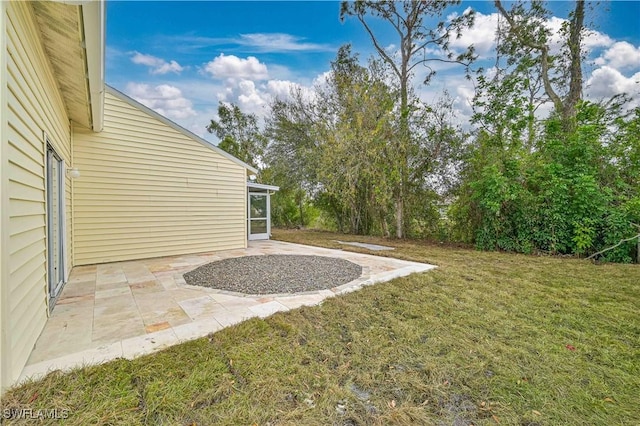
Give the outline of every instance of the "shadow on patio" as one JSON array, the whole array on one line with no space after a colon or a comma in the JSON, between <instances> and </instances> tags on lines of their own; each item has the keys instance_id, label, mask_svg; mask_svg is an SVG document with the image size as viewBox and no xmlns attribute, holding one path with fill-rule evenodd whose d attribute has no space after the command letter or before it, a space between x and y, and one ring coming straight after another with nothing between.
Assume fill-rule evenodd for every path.
<instances>
[{"instance_id":1,"label":"shadow on patio","mask_svg":"<svg viewBox=\"0 0 640 426\"><path fill-rule=\"evenodd\" d=\"M121 357L129 359L156 351L166 347L203 336L252 317L265 317L277 312L320 303L323 299L358 289L364 286L435 268L431 265L376 256L268 240L250 242L247 249L226 251L77 267L73 271L20 377L20 382L29 377L39 377L54 369L64 369L103 362ZM266 254L289 254L327 256L345 259L362 266L362 274L360 278L335 288L302 293L269 295L248 295L188 285L184 282L183 274L209 262L234 257Z\"/></svg>"}]
</instances>

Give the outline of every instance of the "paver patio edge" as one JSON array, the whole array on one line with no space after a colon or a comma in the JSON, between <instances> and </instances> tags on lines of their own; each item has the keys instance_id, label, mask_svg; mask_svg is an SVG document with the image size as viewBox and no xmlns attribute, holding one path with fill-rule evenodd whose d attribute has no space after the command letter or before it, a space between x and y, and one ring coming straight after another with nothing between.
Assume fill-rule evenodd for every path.
<instances>
[{"instance_id":1,"label":"paver patio edge","mask_svg":"<svg viewBox=\"0 0 640 426\"><path fill-rule=\"evenodd\" d=\"M155 278L161 290L157 294L163 294L179 288L187 288L200 291L194 293L194 299L208 294L223 309L197 315L189 322L104 344L80 351L28 364L23 370L17 382L21 383L29 379L38 379L55 370L68 371L75 368L102 363L121 358L131 359L156 352L171 346L206 336L227 327L254 317L266 318L277 312L284 312L304 306L318 305L328 298L352 292L368 286L411 274L431 270L437 266L398 259L360 253L275 241L253 243L242 254L247 255L278 253L287 254L301 252L314 255L339 257L361 264L364 272L358 279L334 288L300 293L288 293L269 295L255 295L237 294L187 285L181 278L182 274L211 260L213 253L190 255L190 268L181 267L180 257L140 260L141 264L146 265L166 262L174 268L175 287L161 284L169 272L158 272ZM216 257L224 258L225 252L216 252ZM123 266L115 262L112 267L117 269ZM195 261L198 256L201 260L200 264ZM132 262L128 262L127 267L132 268ZM73 309L69 303L65 309ZM238 298L247 302L238 303ZM110 268L107 264L102 268ZM56 339L49 339L52 343ZM238 256L235 250L233 255Z\"/></svg>"}]
</instances>

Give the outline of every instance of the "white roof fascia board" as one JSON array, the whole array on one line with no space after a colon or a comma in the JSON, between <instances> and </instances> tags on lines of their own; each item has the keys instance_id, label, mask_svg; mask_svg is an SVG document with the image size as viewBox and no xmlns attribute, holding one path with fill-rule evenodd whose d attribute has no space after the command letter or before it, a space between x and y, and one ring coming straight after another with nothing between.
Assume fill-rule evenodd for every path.
<instances>
[{"instance_id":1,"label":"white roof fascia board","mask_svg":"<svg viewBox=\"0 0 640 426\"><path fill-rule=\"evenodd\" d=\"M81 2L85 47L85 51L87 62L88 83L89 87L92 130L96 132L102 131L104 120L104 101L105 79L105 3L101 0L91 1Z\"/></svg>"},{"instance_id":2,"label":"white roof fascia board","mask_svg":"<svg viewBox=\"0 0 640 426\"><path fill-rule=\"evenodd\" d=\"M270 185L264 184L260 184L251 182L247 182L247 187L257 189L262 189L267 190L278 191L280 188L277 186Z\"/></svg>"},{"instance_id":3,"label":"white roof fascia board","mask_svg":"<svg viewBox=\"0 0 640 426\"><path fill-rule=\"evenodd\" d=\"M108 85L105 85L106 91L121 100L141 110L162 122L175 130L196 141L208 148L213 150L222 156L228 159L254 173L258 173L257 169L247 164L208 141L204 139L151 109L114 88Z\"/></svg>"}]
</instances>

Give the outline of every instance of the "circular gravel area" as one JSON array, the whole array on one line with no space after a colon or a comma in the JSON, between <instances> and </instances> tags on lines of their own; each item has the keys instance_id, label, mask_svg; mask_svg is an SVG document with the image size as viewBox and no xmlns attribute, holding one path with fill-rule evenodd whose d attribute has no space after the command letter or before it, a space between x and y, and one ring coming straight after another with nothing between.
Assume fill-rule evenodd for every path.
<instances>
[{"instance_id":1,"label":"circular gravel area","mask_svg":"<svg viewBox=\"0 0 640 426\"><path fill-rule=\"evenodd\" d=\"M262 255L233 258L213 262L202 266L183 275L187 284L249 294L265 294L292 293L328 289L350 282L360 277L362 273L362 267L347 260L320 256L290 255Z\"/></svg>"}]
</instances>

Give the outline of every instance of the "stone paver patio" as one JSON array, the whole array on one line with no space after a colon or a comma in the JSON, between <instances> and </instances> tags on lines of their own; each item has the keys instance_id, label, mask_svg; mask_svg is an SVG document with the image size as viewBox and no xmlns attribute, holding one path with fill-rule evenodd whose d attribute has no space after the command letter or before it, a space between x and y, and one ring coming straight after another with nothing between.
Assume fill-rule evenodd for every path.
<instances>
[{"instance_id":1,"label":"stone paver patio","mask_svg":"<svg viewBox=\"0 0 640 426\"><path fill-rule=\"evenodd\" d=\"M20 381L30 377L39 377L50 371L104 362L121 357L129 359L203 336L252 317L266 317L276 312L294 309L304 305L316 305L326 298L356 290L364 286L431 269L436 266L383 257L268 240L249 242L249 247L245 249L86 266L75 267L20 377ZM266 254L302 254L342 258L361 265L363 271L360 278L336 288L296 294L248 295L187 285L182 276L186 272L213 261L234 257Z\"/></svg>"}]
</instances>

